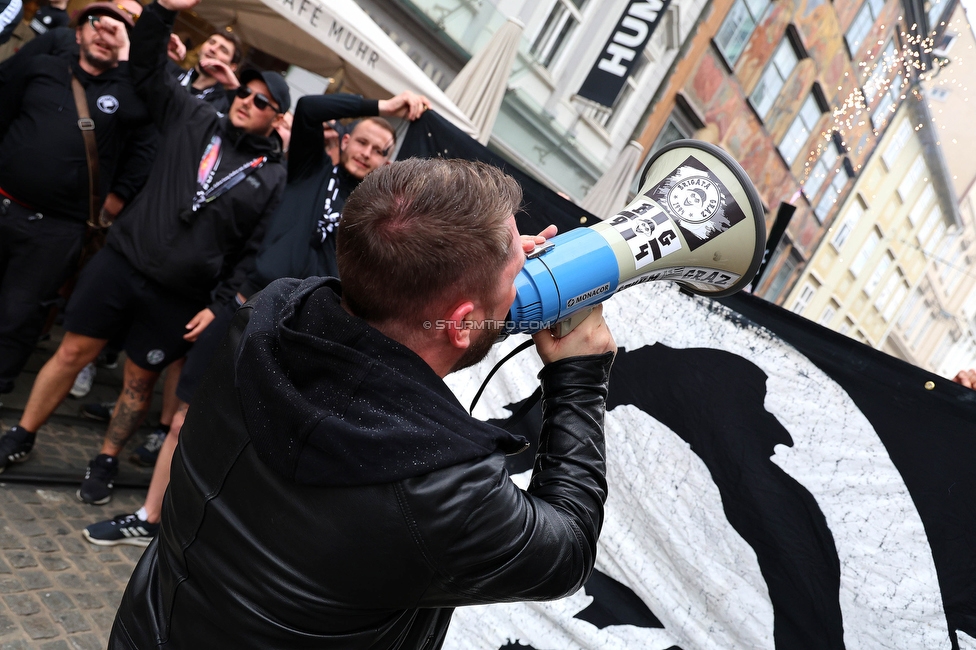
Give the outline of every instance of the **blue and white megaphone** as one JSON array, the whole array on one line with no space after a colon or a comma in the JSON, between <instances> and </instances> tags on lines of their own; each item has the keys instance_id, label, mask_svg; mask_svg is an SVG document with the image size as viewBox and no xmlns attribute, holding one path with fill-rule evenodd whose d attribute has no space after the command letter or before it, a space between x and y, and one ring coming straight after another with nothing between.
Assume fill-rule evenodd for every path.
<instances>
[{"instance_id":1,"label":"blue and white megaphone","mask_svg":"<svg viewBox=\"0 0 976 650\"><path fill-rule=\"evenodd\" d=\"M570 332L592 307L623 289L651 280L670 280L699 295L727 296L747 286L759 269L765 245L765 221L761 198L741 166L721 148L701 141L681 140L666 145L652 156L642 174L638 196L621 212L591 227L576 229L556 236L530 255L516 281L517 295L510 312L506 333L532 333L555 326L558 336Z\"/></svg>"}]
</instances>

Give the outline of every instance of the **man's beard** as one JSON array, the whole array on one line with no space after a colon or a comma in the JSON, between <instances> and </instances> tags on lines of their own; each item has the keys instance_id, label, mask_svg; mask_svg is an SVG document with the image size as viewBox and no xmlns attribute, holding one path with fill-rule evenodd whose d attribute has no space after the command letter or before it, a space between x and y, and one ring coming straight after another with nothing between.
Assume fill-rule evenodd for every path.
<instances>
[{"instance_id":1,"label":"man's beard","mask_svg":"<svg viewBox=\"0 0 976 650\"><path fill-rule=\"evenodd\" d=\"M93 54L90 48L86 48L82 50L82 54L89 65L103 72L111 69L117 66L117 60L111 59L103 59L98 57Z\"/></svg>"},{"instance_id":2,"label":"man's beard","mask_svg":"<svg viewBox=\"0 0 976 650\"><path fill-rule=\"evenodd\" d=\"M476 337L472 335L471 344L452 368L450 372L455 372L472 366L484 359L493 346L498 340L502 332L502 327L493 326L479 331L481 333Z\"/></svg>"}]
</instances>

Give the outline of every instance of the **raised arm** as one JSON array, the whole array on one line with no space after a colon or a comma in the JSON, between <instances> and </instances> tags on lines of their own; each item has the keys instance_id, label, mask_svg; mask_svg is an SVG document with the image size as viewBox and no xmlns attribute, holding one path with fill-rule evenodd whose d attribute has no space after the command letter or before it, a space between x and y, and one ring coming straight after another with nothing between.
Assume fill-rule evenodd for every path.
<instances>
[{"instance_id":1,"label":"raised arm","mask_svg":"<svg viewBox=\"0 0 976 650\"><path fill-rule=\"evenodd\" d=\"M192 112L198 110L215 111L202 102L198 102L182 89L167 71L168 51L171 31L178 11L197 5L197 0L164 0L147 6L132 31L129 64L133 83L152 113L153 119L160 131L165 132L171 125L185 121Z\"/></svg>"}]
</instances>

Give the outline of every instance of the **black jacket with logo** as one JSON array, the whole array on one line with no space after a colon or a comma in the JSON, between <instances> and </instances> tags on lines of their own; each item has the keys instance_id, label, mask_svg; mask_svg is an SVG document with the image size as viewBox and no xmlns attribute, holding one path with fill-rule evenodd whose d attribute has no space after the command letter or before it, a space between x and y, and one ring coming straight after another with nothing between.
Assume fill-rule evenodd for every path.
<instances>
[{"instance_id":1,"label":"black jacket with logo","mask_svg":"<svg viewBox=\"0 0 976 650\"><path fill-rule=\"evenodd\" d=\"M251 266L271 214L279 200L286 178L280 137L274 132L268 137L246 133L232 125L227 117L219 117L213 107L188 94L166 70L166 46L176 14L154 4L147 6L132 33L130 68L137 90L146 99L161 134L160 146L149 178L142 192L128 205L110 231L107 244L123 255L135 268L162 285L213 308L232 299ZM198 186L197 174L201 159L214 134L222 138L221 157L214 179L214 184L249 161L267 156L266 163L218 198L191 214L187 214Z\"/></svg>"},{"instance_id":2,"label":"black jacket with logo","mask_svg":"<svg viewBox=\"0 0 976 650\"><path fill-rule=\"evenodd\" d=\"M241 308L190 409L173 463L160 531L136 567L122 599L109 645L113 649L173 648L431 650L442 645L455 606L561 598L577 591L593 569L607 492L603 427L611 353L564 359L542 369L543 427L531 483L524 493L508 478L504 455L522 449L526 440L470 416L441 378L418 355L341 309L337 279L276 281Z\"/></svg>"},{"instance_id":3,"label":"black jacket with logo","mask_svg":"<svg viewBox=\"0 0 976 650\"><path fill-rule=\"evenodd\" d=\"M71 86L72 70L85 89L89 111L94 122L99 161L100 196L103 200L110 190L128 202L145 182L156 146L156 136L148 109L130 81L126 63L93 77L80 68L74 29L58 28L36 38L0 66L0 187L18 200L45 214L84 220L89 217L89 182L84 140L78 125L78 113Z\"/></svg>"}]
</instances>

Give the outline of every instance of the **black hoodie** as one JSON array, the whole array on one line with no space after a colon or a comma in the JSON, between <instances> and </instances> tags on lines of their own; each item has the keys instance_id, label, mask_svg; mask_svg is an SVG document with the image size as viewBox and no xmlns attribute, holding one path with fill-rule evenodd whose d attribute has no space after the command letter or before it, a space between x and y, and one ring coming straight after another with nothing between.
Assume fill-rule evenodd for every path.
<instances>
[{"instance_id":1,"label":"black hoodie","mask_svg":"<svg viewBox=\"0 0 976 650\"><path fill-rule=\"evenodd\" d=\"M130 68L138 92L143 96L162 135L157 156L143 191L128 205L110 231L107 244L124 256L135 268L162 285L215 309L233 298L253 262L271 214L279 200L286 180L280 137L274 132L268 137L246 133L232 126L228 118L219 116L213 107L192 97L166 72L166 44L176 14L154 4L147 6L132 33ZM250 161L266 156L267 161L243 181L191 215L187 213L197 188L197 172L204 152L215 134L222 138L222 155L213 183Z\"/></svg>"},{"instance_id":2,"label":"black hoodie","mask_svg":"<svg viewBox=\"0 0 976 650\"><path fill-rule=\"evenodd\" d=\"M160 531L131 576L109 642L109 648L204 648L432 650L442 645L454 606L558 598L576 592L592 570L606 495L603 421L611 354L565 359L543 369L543 429L532 481L524 493L506 475L504 454L522 447L524 440L469 416L444 383L420 357L341 308L336 279L278 280L239 309L231 331L194 398L175 454Z\"/></svg>"}]
</instances>

